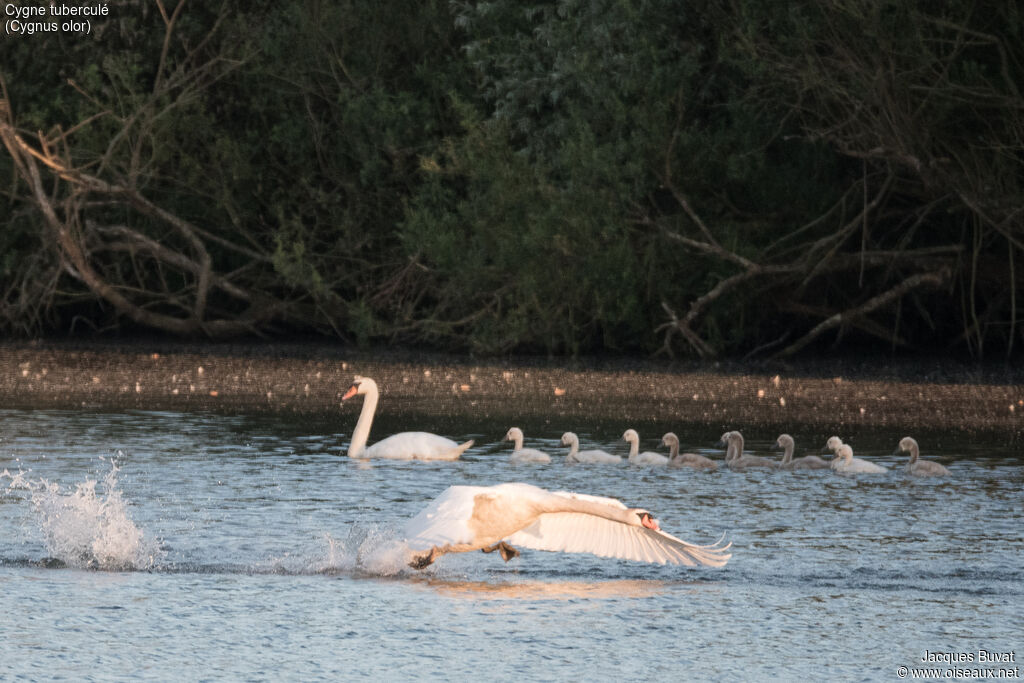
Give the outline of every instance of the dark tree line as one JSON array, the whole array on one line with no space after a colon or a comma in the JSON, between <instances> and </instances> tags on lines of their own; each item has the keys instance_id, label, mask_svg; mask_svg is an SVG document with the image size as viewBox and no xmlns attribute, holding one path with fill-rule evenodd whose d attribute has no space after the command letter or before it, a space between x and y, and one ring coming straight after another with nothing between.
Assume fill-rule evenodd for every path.
<instances>
[{"instance_id":1,"label":"dark tree line","mask_svg":"<svg viewBox=\"0 0 1024 683\"><path fill-rule=\"evenodd\" d=\"M623 351L683 355L791 355L844 340L879 348L1015 355L1023 346L1020 261L1024 253L1024 38L1017 3L838 1L775 5L751 1L421 2L138 2L118 3L89 36L46 34L6 38L0 46L0 175L6 219L0 232L0 329L10 336L153 329L186 336L325 334L360 343L416 344L486 353Z\"/></svg>"}]
</instances>

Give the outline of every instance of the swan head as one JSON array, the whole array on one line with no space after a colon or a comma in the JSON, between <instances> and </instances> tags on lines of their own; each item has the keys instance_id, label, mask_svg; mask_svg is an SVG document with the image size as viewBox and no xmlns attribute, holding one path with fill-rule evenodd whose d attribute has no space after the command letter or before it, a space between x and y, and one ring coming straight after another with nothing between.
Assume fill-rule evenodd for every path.
<instances>
[{"instance_id":1,"label":"swan head","mask_svg":"<svg viewBox=\"0 0 1024 683\"><path fill-rule=\"evenodd\" d=\"M578 438L576 434L572 432L565 432L562 436L560 441L561 445L566 446L571 446L574 442L578 444Z\"/></svg>"},{"instance_id":2,"label":"swan head","mask_svg":"<svg viewBox=\"0 0 1024 683\"><path fill-rule=\"evenodd\" d=\"M630 443L639 442L639 436L636 430L632 429L629 429L624 432L622 439L623 440Z\"/></svg>"},{"instance_id":3,"label":"swan head","mask_svg":"<svg viewBox=\"0 0 1024 683\"><path fill-rule=\"evenodd\" d=\"M358 395L365 395L373 390L377 390L377 384L373 379L356 375L351 385L343 396L341 400L344 401Z\"/></svg>"},{"instance_id":4,"label":"swan head","mask_svg":"<svg viewBox=\"0 0 1024 683\"><path fill-rule=\"evenodd\" d=\"M733 442L737 441L741 441L743 437L740 432L736 431L728 431L723 434L720 438L718 445L724 447Z\"/></svg>"},{"instance_id":5,"label":"swan head","mask_svg":"<svg viewBox=\"0 0 1024 683\"><path fill-rule=\"evenodd\" d=\"M649 511L642 509L632 509L631 511L637 516L637 525L645 527L656 531L660 530L660 526L658 522Z\"/></svg>"},{"instance_id":6,"label":"swan head","mask_svg":"<svg viewBox=\"0 0 1024 683\"><path fill-rule=\"evenodd\" d=\"M918 443L911 437L903 437L898 444L898 453L919 451Z\"/></svg>"},{"instance_id":7,"label":"swan head","mask_svg":"<svg viewBox=\"0 0 1024 683\"><path fill-rule=\"evenodd\" d=\"M827 441L825 447L822 451L830 451L838 454L839 449L844 445L841 439L837 436L831 436Z\"/></svg>"},{"instance_id":8,"label":"swan head","mask_svg":"<svg viewBox=\"0 0 1024 683\"><path fill-rule=\"evenodd\" d=\"M511 427L507 432L504 438L505 441L520 441L524 439L523 433L521 429L517 427Z\"/></svg>"},{"instance_id":9,"label":"swan head","mask_svg":"<svg viewBox=\"0 0 1024 683\"><path fill-rule=\"evenodd\" d=\"M776 445L778 448L787 449L785 448L795 447L795 442L793 438L788 434L782 434L777 438Z\"/></svg>"},{"instance_id":10,"label":"swan head","mask_svg":"<svg viewBox=\"0 0 1024 683\"><path fill-rule=\"evenodd\" d=\"M662 444L666 446L670 447L674 445L679 445L679 440L676 434L672 432L669 432L662 436Z\"/></svg>"}]
</instances>

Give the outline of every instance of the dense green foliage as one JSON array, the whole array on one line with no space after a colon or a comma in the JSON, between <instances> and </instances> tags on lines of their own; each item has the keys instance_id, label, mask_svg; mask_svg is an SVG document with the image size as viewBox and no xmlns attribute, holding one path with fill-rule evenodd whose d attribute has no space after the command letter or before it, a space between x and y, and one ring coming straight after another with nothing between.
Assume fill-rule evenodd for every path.
<instances>
[{"instance_id":1,"label":"dense green foliage","mask_svg":"<svg viewBox=\"0 0 1024 683\"><path fill-rule=\"evenodd\" d=\"M695 354L790 353L844 336L907 348L1013 353L1024 347L1018 263L1024 249L1024 46L1015 2L981 9L957 0L935 3L840 0L792 4L651 0L519 2L227 2L220 5L140 3L119 5L91 36L48 34L5 38L0 65L10 116L0 163L6 219L0 232L0 329L20 335L109 328L156 329L191 335L326 333L361 343L411 343L479 352L536 351L575 353L605 350Z\"/></svg>"}]
</instances>

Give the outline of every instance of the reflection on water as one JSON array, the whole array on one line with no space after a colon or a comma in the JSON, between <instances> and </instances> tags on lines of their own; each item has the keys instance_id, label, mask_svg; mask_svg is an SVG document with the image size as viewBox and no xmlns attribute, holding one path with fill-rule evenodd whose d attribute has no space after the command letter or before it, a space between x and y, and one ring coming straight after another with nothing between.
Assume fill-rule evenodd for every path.
<instances>
[{"instance_id":1,"label":"reflection on water","mask_svg":"<svg viewBox=\"0 0 1024 683\"><path fill-rule=\"evenodd\" d=\"M411 577L407 579L412 585L433 591L445 597L474 600L561 601L580 598L585 599L642 598L663 595L666 591L666 582L657 580L613 580L597 582L575 581L540 581L536 580L516 582L502 581L461 581L444 579ZM686 585L680 582L677 586Z\"/></svg>"},{"instance_id":2,"label":"reflection on water","mask_svg":"<svg viewBox=\"0 0 1024 683\"><path fill-rule=\"evenodd\" d=\"M890 473L868 477L840 476L830 471L714 473L618 466L566 466L558 439L573 424L524 424L528 445L556 455L549 466L510 465L504 424L488 433L476 424L446 435L477 442L459 463L356 462L344 457L350 423L167 413L96 414L70 411L0 412L0 544L0 660L10 678L147 678L174 662L179 678L274 679L430 678L567 679L589 677L630 680L803 678L886 679L924 651L1014 650L1024 629L1024 496L1020 455L1005 445L962 434L917 435L928 456L950 467L951 478L922 480L907 476L892 448L904 432L843 435L861 457L891 468ZM654 511L666 531L696 543L712 543L725 532L735 554L724 570L689 569L526 550L509 564L481 552L445 556L423 573L409 569L396 530L450 484L493 485L507 480L613 497ZM714 442L724 429L655 424L641 431L645 450L660 450L656 436L674 430L686 448L721 460ZM623 454L622 424L604 424L578 432L583 445ZM778 433L747 433L747 451L767 456ZM795 433L800 456L831 435ZM401 429L436 429L409 419Z\"/></svg>"}]
</instances>

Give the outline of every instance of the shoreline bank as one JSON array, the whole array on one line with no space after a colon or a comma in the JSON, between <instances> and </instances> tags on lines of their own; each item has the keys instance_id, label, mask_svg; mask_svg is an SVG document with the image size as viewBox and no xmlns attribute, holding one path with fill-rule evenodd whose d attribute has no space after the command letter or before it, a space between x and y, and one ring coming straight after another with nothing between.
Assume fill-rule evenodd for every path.
<instances>
[{"instance_id":1,"label":"shoreline bank","mask_svg":"<svg viewBox=\"0 0 1024 683\"><path fill-rule=\"evenodd\" d=\"M382 407L393 413L415 412L427 415L475 414L483 418L586 418L721 424L875 427L894 426L1000 432L1017 442L1024 431L1024 385L1013 372L922 364L835 364L817 363L746 367L727 363L683 364L620 360L546 362L532 359L476 360L463 357L393 353L381 354L317 344L209 345L133 342L126 344L0 343L0 407L23 409L154 410L320 416L339 413L340 398L356 374L374 377L382 387Z\"/></svg>"}]
</instances>

